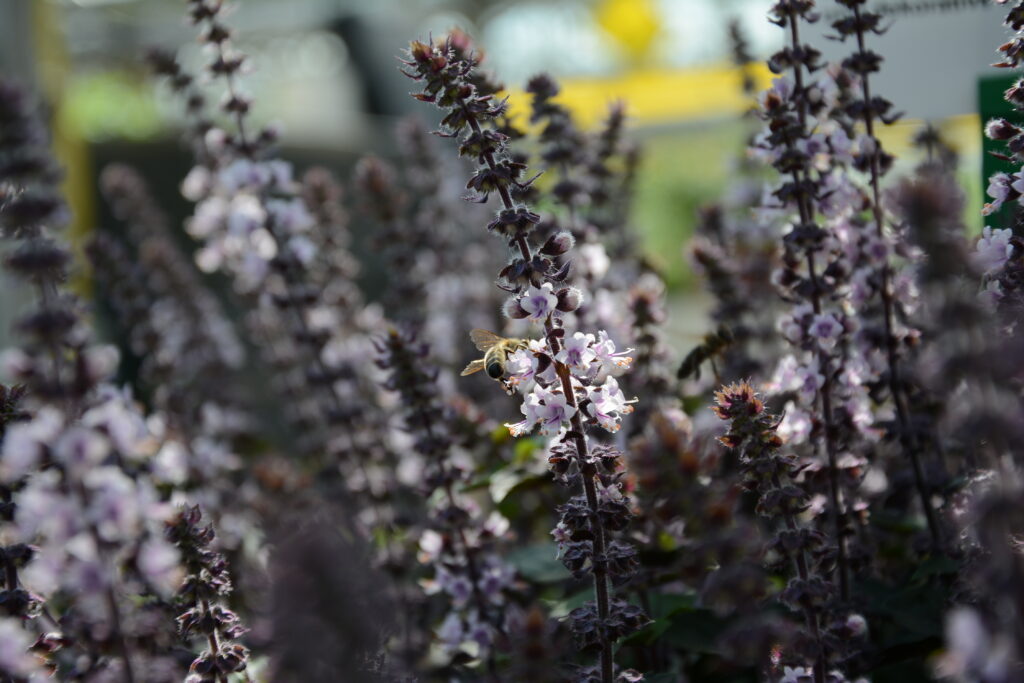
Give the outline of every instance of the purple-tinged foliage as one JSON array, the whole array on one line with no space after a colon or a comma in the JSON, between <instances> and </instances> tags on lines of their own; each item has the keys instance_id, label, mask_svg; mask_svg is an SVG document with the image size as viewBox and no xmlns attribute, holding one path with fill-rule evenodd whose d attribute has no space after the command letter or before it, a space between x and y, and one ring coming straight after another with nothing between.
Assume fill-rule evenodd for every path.
<instances>
[{"instance_id":1,"label":"purple-tinged foliage","mask_svg":"<svg viewBox=\"0 0 1024 683\"><path fill-rule=\"evenodd\" d=\"M459 54L448 41L439 44L411 43L404 73L423 85L417 99L435 104L446 113L441 122L442 135L459 138L459 154L476 160L478 167L466 186L482 201L495 192L501 199L501 209L488 227L508 242L515 254L499 274L498 285L511 294L509 312L543 325L543 337L507 359L514 364L505 386L518 387L526 395L521 409L525 420L509 426L514 436L528 433L538 426L542 435L553 436L550 458L567 461L556 475L580 480L583 495L563 508L559 527L566 526L566 545L571 544L572 566L593 576L596 600L570 614L571 627L581 647L599 651L599 677L605 683L633 673L616 673L612 643L648 622L643 613L623 600L612 598L611 581L628 578L634 567L629 544L611 539L601 510L620 501L620 486L611 473L602 474L599 467L600 456L585 432L586 425L617 432L621 415L632 411L613 375L630 363L603 331L598 337L584 332L567 333L562 316L578 307L578 300L569 298L570 288L564 285L571 269L534 251L531 242L539 217L513 197L533 183L525 178L525 165L508 155L508 138L494 126L505 112L505 104L477 91L470 78L477 64L471 55ZM581 669L577 679L586 681L592 674ZM573 518L574 527L565 523L567 514ZM587 522L574 523L581 515Z\"/></svg>"},{"instance_id":2,"label":"purple-tinged foliage","mask_svg":"<svg viewBox=\"0 0 1024 683\"><path fill-rule=\"evenodd\" d=\"M186 641L203 640L203 648L189 667L188 683L219 683L228 681L230 674L246 670L249 654L245 647L235 642L245 631L237 615L224 604L233 589L225 558L211 547L215 535L212 525L202 525L202 513L197 505L181 509L174 518L167 522L166 537L179 549L186 574L176 596L183 610L177 618L180 634Z\"/></svg>"}]
</instances>

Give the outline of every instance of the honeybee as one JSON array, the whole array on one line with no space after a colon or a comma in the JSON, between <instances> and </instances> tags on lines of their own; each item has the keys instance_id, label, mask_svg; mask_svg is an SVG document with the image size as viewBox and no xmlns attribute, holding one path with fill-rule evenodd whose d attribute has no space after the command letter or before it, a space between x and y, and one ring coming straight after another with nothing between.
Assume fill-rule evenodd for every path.
<instances>
[{"instance_id":1,"label":"honeybee","mask_svg":"<svg viewBox=\"0 0 1024 683\"><path fill-rule=\"evenodd\" d=\"M481 329L474 329L469 332L471 338L478 350L485 352L484 357L470 362L462 372L460 376L466 376L485 369L489 377L500 381L505 374L505 362L510 354L520 349L528 348L527 340L502 337L492 332Z\"/></svg>"},{"instance_id":2,"label":"honeybee","mask_svg":"<svg viewBox=\"0 0 1024 683\"><path fill-rule=\"evenodd\" d=\"M729 327L723 324L719 326L716 330L705 335L701 344L692 349L684 359L677 372L677 377L681 380L693 375L696 380L700 379L701 374L700 367L706 361L710 361L716 380L719 380L719 375L715 360L716 356L719 356L735 342L734 336Z\"/></svg>"}]
</instances>

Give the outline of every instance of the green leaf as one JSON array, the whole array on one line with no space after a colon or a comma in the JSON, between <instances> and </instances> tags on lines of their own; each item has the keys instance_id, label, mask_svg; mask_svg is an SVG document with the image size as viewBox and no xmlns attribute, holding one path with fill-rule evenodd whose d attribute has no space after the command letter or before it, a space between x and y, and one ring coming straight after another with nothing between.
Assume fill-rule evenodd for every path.
<instances>
[{"instance_id":1,"label":"green leaf","mask_svg":"<svg viewBox=\"0 0 1024 683\"><path fill-rule=\"evenodd\" d=\"M592 588L587 588L570 596L564 600L554 601L544 601L549 607L549 614L552 619L561 619L568 615L571 611L594 599L594 592Z\"/></svg>"},{"instance_id":2,"label":"green leaf","mask_svg":"<svg viewBox=\"0 0 1024 683\"><path fill-rule=\"evenodd\" d=\"M528 546L514 550L508 554L507 559L521 576L536 583L553 583L565 581L570 575L563 565L556 557L556 549L554 544L542 543Z\"/></svg>"},{"instance_id":3,"label":"green leaf","mask_svg":"<svg viewBox=\"0 0 1024 683\"><path fill-rule=\"evenodd\" d=\"M533 438L524 438L517 441L514 448L513 461L515 465L523 465L528 463L536 457L538 452L543 450L544 444Z\"/></svg>"},{"instance_id":4,"label":"green leaf","mask_svg":"<svg viewBox=\"0 0 1024 683\"><path fill-rule=\"evenodd\" d=\"M911 582L927 579L931 577L956 574L960 568L960 563L953 559L944 555L932 557L920 563L911 578Z\"/></svg>"},{"instance_id":5,"label":"green leaf","mask_svg":"<svg viewBox=\"0 0 1024 683\"><path fill-rule=\"evenodd\" d=\"M706 409L711 405L708 397L703 395L682 396L682 405L684 412L691 416L697 414L701 409Z\"/></svg>"}]
</instances>

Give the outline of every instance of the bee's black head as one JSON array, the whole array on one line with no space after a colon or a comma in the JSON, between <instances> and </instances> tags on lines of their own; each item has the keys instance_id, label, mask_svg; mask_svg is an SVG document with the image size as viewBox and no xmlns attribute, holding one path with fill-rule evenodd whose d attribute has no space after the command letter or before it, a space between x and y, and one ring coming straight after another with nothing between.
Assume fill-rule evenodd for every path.
<instances>
[{"instance_id":1,"label":"bee's black head","mask_svg":"<svg viewBox=\"0 0 1024 683\"><path fill-rule=\"evenodd\" d=\"M486 367L486 371L489 376L494 379L500 379L504 374L504 369L501 363L496 360L489 362Z\"/></svg>"}]
</instances>

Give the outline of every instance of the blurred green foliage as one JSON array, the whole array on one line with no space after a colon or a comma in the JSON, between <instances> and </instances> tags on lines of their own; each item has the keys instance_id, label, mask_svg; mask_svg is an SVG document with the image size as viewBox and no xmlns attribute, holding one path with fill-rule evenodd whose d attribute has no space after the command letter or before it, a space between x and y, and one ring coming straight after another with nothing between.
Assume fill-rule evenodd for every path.
<instances>
[{"instance_id":1,"label":"blurred green foliage","mask_svg":"<svg viewBox=\"0 0 1024 683\"><path fill-rule=\"evenodd\" d=\"M646 255L663 275L670 289L691 288L696 285L696 277L690 265L685 249L694 232L698 208L719 201L728 184L730 170L736 158L744 152L744 141L749 129L744 122L733 120L699 125L643 138L643 161L637 182L634 215L635 225L640 234Z\"/></svg>"},{"instance_id":2,"label":"blurred green foliage","mask_svg":"<svg viewBox=\"0 0 1024 683\"><path fill-rule=\"evenodd\" d=\"M62 123L65 128L90 141L102 141L114 139L141 140L152 138L162 130L165 123L157 109L150 81L134 73L120 70L97 70L75 75L71 81L61 111Z\"/></svg>"}]
</instances>

